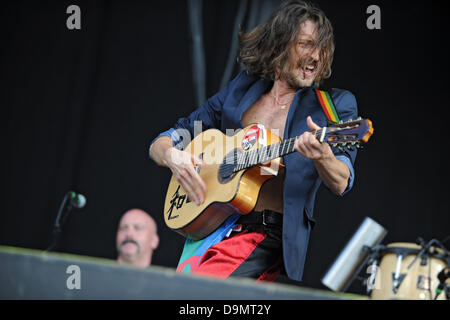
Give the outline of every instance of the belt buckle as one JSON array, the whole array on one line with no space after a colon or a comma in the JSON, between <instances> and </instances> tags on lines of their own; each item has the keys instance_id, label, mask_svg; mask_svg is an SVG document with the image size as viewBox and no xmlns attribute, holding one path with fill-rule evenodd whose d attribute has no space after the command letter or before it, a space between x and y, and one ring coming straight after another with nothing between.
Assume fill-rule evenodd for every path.
<instances>
[{"instance_id":1,"label":"belt buckle","mask_svg":"<svg viewBox=\"0 0 450 320\"><path fill-rule=\"evenodd\" d=\"M266 217L265 213L266 215L266 210L263 210L262 215L262 222L263 226L267 226L268 224L266 222Z\"/></svg>"}]
</instances>

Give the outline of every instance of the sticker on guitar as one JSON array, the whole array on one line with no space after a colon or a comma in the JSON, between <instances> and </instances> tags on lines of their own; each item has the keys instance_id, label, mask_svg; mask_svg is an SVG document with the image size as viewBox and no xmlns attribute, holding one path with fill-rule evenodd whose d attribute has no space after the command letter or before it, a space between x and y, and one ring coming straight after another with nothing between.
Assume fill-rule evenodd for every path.
<instances>
[{"instance_id":1,"label":"sticker on guitar","mask_svg":"<svg viewBox=\"0 0 450 320\"><path fill-rule=\"evenodd\" d=\"M172 197L170 201L170 207L168 211L167 210L168 216L168 220L176 219L179 215L172 216L174 207L177 210L181 208L185 203L188 203L192 201L187 197L187 195L186 194L182 195L179 194L179 190L181 186L179 185Z\"/></svg>"},{"instance_id":2,"label":"sticker on guitar","mask_svg":"<svg viewBox=\"0 0 450 320\"><path fill-rule=\"evenodd\" d=\"M259 124L253 126L248 129L242 141L242 148L245 152L246 151L252 148L255 144L258 139L261 145L266 145L265 137L266 137L265 133L265 129L263 125Z\"/></svg>"}]
</instances>

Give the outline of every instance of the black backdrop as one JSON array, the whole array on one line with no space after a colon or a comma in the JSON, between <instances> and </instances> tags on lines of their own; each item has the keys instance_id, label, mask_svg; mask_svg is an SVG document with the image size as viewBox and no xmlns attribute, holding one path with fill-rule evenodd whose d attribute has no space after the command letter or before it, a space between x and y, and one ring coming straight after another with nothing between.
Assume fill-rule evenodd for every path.
<instances>
[{"instance_id":1,"label":"black backdrop","mask_svg":"<svg viewBox=\"0 0 450 320\"><path fill-rule=\"evenodd\" d=\"M68 189L86 194L88 201L83 212L74 212L64 228L61 251L115 259L115 232L121 214L129 208L138 207L150 212L157 222L161 239L160 246L154 254L154 264L175 268L183 243L183 238L165 227L162 216L163 199L170 174L167 169L156 166L147 156L150 141L161 131L166 129L180 116L195 109L187 9L187 1L16 1L2 4L0 17L1 51L0 95L2 126L0 244L43 249L49 244L51 229L61 200ZM337 47L333 67L334 73L325 85L348 89L356 95L361 116L372 119L376 131L366 149L359 153L355 164L356 178L353 190L343 198L335 197L322 187L318 193L315 215L317 222L310 241L303 286L323 288L319 280L366 215L386 227L389 232L384 242L414 242L417 237L442 239L449 234L448 176L446 110L449 106L447 85L448 55L444 48L449 29L444 5L440 2L372 1L317 1L333 23ZM231 38L238 1L204 1L203 20L207 74L207 95L211 97L218 89ZM381 7L381 30L368 30L366 8L373 3ZM68 30L66 9L71 3L81 7L81 30ZM350 291L357 292L362 288L355 282Z\"/></svg>"}]
</instances>

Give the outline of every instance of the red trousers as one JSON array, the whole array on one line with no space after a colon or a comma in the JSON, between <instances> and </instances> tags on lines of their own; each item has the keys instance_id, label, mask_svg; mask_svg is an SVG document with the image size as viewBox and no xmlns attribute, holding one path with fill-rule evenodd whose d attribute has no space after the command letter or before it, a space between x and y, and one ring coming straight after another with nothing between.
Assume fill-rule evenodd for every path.
<instances>
[{"instance_id":1,"label":"red trousers","mask_svg":"<svg viewBox=\"0 0 450 320\"><path fill-rule=\"evenodd\" d=\"M197 268L192 272L198 274L209 275L221 278L226 278L231 276L255 278L258 281L274 281L283 270L282 255L282 234L280 228L255 225L250 225L244 226L240 225L234 229L230 235L217 244L210 247L203 256Z\"/></svg>"}]
</instances>

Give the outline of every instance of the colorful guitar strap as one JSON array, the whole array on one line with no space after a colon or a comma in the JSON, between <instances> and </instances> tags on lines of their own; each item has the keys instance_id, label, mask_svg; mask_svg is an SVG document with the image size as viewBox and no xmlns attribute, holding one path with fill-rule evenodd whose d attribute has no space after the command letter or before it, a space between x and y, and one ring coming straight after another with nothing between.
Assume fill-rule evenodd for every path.
<instances>
[{"instance_id":1,"label":"colorful guitar strap","mask_svg":"<svg viewBox=\"0 0 450 320\"><path fill-rule=\"evenodd\" d=\"M319 102L327 118L329 123L332 124L338 123L340 120L333 101L330 94L327 91L315 89L316 94Z\"/></svg>"}]
</instances>

